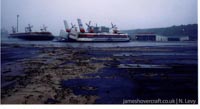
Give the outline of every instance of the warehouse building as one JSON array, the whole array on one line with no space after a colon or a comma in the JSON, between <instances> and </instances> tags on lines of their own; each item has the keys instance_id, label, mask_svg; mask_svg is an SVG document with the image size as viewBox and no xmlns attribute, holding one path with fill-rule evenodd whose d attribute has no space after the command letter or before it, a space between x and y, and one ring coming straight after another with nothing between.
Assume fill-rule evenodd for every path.
<instances>
[{"instance_id":1,"label":"warehouse building","mask_svg":"<svg viewBox=\"0 0 200 109\"><path fill-rule=\"evenodd\" d=\"M189 41L189 36L182 36L181 38L180 36L180 41Z\"/></svg>"},{"instance_id":2,"label":"warehouse building","mask_svg":"<svg viewBox=\"0 0 200 109\"><path fill-rule=\"evenodd\" d=\"M140 41L188 41L189 40L189 36L164 36L151 33L138 33L140 34L135 34L132 38L133 40Z\"/></svg>"},{"instance_id":3,"label":"warehouse building","mask_svg":"<svg viewBox=\"0 0 200 109\"><path fill-rule=\"evenodd\" d=\"M164 41L168 41L168 38L166 36L156 35L156 41L162 41L160 42Z\"/></svg>"},{"instance_id":4,"label":"warehouse building","mask_svg":"<svg viewBox=\"0 0 200 109\"><path fill-rule=\"evenodd\" d=\"M166 36L168 39L168 41L189 41L189 36Z\"/></svg>"},{"instance_id":5,"label":"warehouse building","mask_svg":"<svg viewBox=\"0 0 200 109\"><path fill-rule=\"evenodd\" d=\"M167 37L159 35L158 35L151 33L142 33L138 34L135 34L133 38L133 40L140 41L167 41Z\"/></svg>"},{"instance_id":6,"label":"warehouse building","mask_svg":"<svg viewBox=\"0 0 200 109\"><path fill-rule=\"evenodd\" d=\"M141 33L139 34L135 34L135 40L140 41L156 41L156 34L148 33Z\"/></svg>"}]
</instances>

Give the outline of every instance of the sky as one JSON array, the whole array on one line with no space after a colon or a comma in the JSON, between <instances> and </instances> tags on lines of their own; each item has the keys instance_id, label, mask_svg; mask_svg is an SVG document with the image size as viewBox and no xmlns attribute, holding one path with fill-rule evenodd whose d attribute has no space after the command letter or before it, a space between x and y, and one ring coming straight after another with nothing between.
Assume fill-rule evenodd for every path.
<instances>
[{"instance_id":1,"label":"sky","mask_svg":"<svg viewBox=\"0 0 200 109\"><path fill-rule=\"evenodd\" d=\"M19 21L19 31L23 32L25 27L29 24L33 25L33 31L39 31L42 25L44 24L49 27L47 29L55 35L58 35L61 29L64 29L64 25L63 20L67 20L70 23L76 24L78 26L77 22L77 18L82 19L83 25L91 20L93 25L106 26L110 27L112 22L117 25L117 27L121 30L136 29L149 28L166 27L174 25L191 24L197 23L197 0L1 0L1 27L6 29L10 31L12 26L16 26L17 18L17 14L20 14ZM86 25L83 26L86 28Z\"/></svg>"}]
</instances>

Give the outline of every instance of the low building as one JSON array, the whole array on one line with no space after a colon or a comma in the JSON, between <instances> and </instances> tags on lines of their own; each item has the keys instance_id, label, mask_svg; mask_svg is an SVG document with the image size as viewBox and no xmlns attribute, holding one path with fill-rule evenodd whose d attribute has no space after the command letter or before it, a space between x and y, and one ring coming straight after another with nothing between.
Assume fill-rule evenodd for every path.
<instances>
[{"instance_id":1,"label":"low building","mask_svg":"<svg viewBox=\"0 0 200 109\"><path fill-rule=\"evenodd\" d=\"M139 33L141 34L135 34L133 38L134 40L141 41L166 41L169 39L167 37L155 34L151 33L141 33L143 34Z\"/></svg>"},{"instance_id":2,"label":"low building","mask_svg":"<svg viewBox=\"0 0 200 109\"><path fill-rule=\"evenodd\" d=\"M182 36L181 38L180 36L180 41L189 41L189 36Z\"/></svg>"},{"instance_id":3,"label":"low building","mask_svg":"<svg viewBox=\"0 0 200 109\"><path fill-rule=\"evenodd\" d=\"M140 41L156 41L156 34L148 33L141 33L139 34L135 34L135 40Z\"/></svg>"},{"instance_id":4,"label":"low building","mask_svg":"<svg viewBox=\"0 0 200 109\"><path fill-rule=\"evenodd\" d=\"M136 34L132 36L132 40L141 41L162 41L160 42L165 41L189 41L189 36L164 36L151 33L140 33Z\"/></svg>"},{"instance_id":5,"label":"low building","mask_svg":"<svg viewBox=\"0 0 200 109\"><path fill-rule=\"evenodd\" d=\"M156 35L156 41L162 41L160 42L164 41L168 41L168 38L166 36Z\"/></svg>"},{"instance_id":6,"label":"low building","mask_svg":"<svg viewBox=\"0 0 200 109\"><path fill-rule=\"evenodd\" d=\"M166 36L168 39L168 41L189 41L189 36Z\"/></svg>"}]
</instances>

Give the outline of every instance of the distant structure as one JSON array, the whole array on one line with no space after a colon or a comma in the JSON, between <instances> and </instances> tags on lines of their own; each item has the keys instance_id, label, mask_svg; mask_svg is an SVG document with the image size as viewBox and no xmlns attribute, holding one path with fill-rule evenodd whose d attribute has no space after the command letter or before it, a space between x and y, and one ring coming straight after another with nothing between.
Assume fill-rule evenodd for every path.
<instances>
[{"instance_id":1,"label":"distant structure","mask_svg":"<svg viewBox=\"0 0 200 109\"><path fill-rule=\"evenodd\" d=\"M133 38L133 40L142 41L167 41L167 37L159 35L152 33L137 33L139 34L135 34Z\"/></svg>"},{"instance_id":2,"label":"distant structure","mask_svg":"<svg viewBox=\"0 0 200 109\"><path fill-rule=\"evenodd\" d=\"M156 41L161 41L159 42L168 41L168 38L166 36L156 35Z\"/></svg>"},{"instance_id":3,"label":"distant structure","mask_svg":"<svg viewBox=\"0 0 200 109\"><path fill-rule=\"evenodd\" d=\"M141 41L189 41L189 36L163 36L152 33L138 33L134 35L132 39L132 40Z\"/></svg>"},{"instance_id":4,"label":"distant structure","mask_svg":"<svg viewBox=\"0 0 200 109\"><path fill-rule=\"evenodd\" d=\"M156 41L156 34L150 33L138 33L140 34L135 34L135 40L140 41Z\"/></svg>"},{"instance_id":5,"label":"distant structure","mask_svg":"<svg viewBox=\"0 0 200 109\"><path fill-rule=\"evenodd\" d=\"M168 39L168 41L189 41L189 36L166 36Z\"/></svg>"},{"instance_id":6,"label":"distant structure","mask_svg":"<svg viewBox=\"0 0 200 109\"><path fill-rule=\"evenodd\" d=\"M189 36L181 36L180 39L180 41L189 41L190 40Z\"/></svg>"}]
</instances>

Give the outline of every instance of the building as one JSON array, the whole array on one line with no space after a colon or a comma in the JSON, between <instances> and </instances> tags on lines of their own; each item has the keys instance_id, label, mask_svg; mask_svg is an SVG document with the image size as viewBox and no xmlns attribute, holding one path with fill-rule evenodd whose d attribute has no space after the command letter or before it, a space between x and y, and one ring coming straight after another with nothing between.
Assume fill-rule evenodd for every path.
<instances>
[{"instance_id":1,"label":"building","mask_svg":"<svg viewBox=\"0 0 200 109\"><path fill-rule=\"evenodd\" d=\"M151 33L141 33L143 34L139 33L141 34L135 34L135 37L134 35L133 40L142 41L166 41L169 39L167 37L155 34Z\"/></svg>"},{"instance_id":2,"label":"building","mask_svg":"<svg viewBox=\"0 0 200 109\"><path fill-rule=\"evenodd\" d=\"M140 34L136 34L132 36L132 40L141 41L162 41L160 42L165 41L189 41L189 36L164 36L151 33L138 33Z\"/></svg>"},{"instance_id":3,"label":"building","mask_svg":"<svg viewBox=\"0 0 200 109\"><path fill-rule=\"evenodd\" d=\"M135 40L140 41L156 41L156 34L150 33L138 33L140 34L135 34Z\"/></svg>"},{"instance_id":4,"label":"building","mask_svg":"<svg viewBox=\"0 0 200 109\"><path fill-rule=\"evenodd\" d=\"M168 38L166 36L156 35L156 41L162 41L160 42L164 41L168 41Z\"/></svg>"},{"instance_id":5,"label":"building","mask_svg":"<svg viewBox=\"0 0 200 109\"><path fill-rule=\"evenodd\" d=\"M189 41L189 36L166 36L168 39L168 41Z\"/></svg>"},{"instance_id":6,"label":"building","mask_svg":"<svg viewBox=\"0 0 200 109\"><path fill-rule=\"evenodd\" d=\"M182 36L181 38L180 36L180 41L189 41L189 36Z\"/></svg>"}]
</instances>

